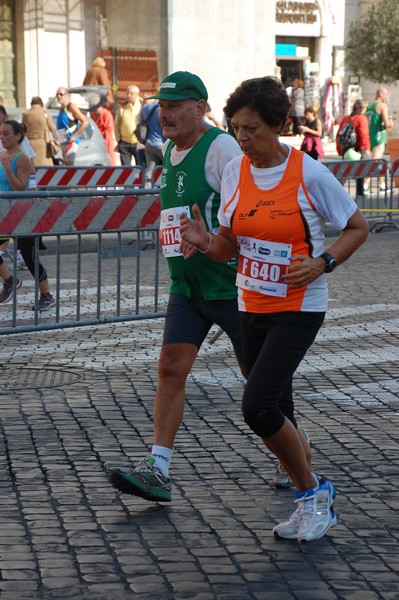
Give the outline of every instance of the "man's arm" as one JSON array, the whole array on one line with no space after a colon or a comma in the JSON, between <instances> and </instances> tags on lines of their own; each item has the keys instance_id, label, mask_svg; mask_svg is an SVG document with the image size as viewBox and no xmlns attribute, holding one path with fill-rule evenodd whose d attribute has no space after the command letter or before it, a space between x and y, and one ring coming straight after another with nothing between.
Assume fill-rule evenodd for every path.
<instances>
[{"instance_id":1,"label":"man's arm","mask_svg":"<svg viewBox=\"0 0 399 600\"><path fill-rule=\"evenodd\" d=\"M382 122L384 123L386 129L387 128L391 128L393 125L393 123L389 117L388 108L387 104L384 102L380 102L376 109L379 114L380 114L382 118Z\"/></svg>"},{"instance_id":2,"label":"man's arm","mask_svg":"<svg viewBox=\"0 0 399 600\"><path fill-rule=\"evenodd\" d=\"M68 109L75 119L79 120L81 126L70 136L69 140L71 143L75 142L77 137L88 127L89 123L86 117L75 104L71 104Z\"/></svg>"}]
</instances>

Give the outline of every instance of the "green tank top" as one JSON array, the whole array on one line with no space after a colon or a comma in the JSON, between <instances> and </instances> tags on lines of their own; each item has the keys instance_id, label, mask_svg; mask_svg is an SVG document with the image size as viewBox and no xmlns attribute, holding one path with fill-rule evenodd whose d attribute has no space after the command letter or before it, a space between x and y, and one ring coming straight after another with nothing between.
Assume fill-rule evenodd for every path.
<instances>
[{"instance_id":1,"label":"green tank top","mask_svg":"<svg viewBox=\"0 0 399 600\"><path fill-rule=\"evenodd\" d=\"M170 159L170 153L174 143L170 142L166 150L160 188L160 194L162 209L167 209L186 206L190 206L190 213L192 217L191 207L194 203L198 204L208 230L216 232L219 225L217 215L220 203L220 194L211 188L205 177L205 162L210 145L219 134L228 135L217 128L211 128L201 137L183 160L176 166L172 166ZM237 264L235 259L226 263L217 262L198 252L186 261L182 255L167 259L171 279L170 288L170 294L178 294L191 298L202 298L206 300L222 300L235 299L237 295L237 289L235 284Z\"/></svg>"},{"instance_id":2,"label":"green tank top","mask_svg":"<svg viewBox=\"0 0 399 600\"><path fill-rule=\"evenodd\" d=\"M387 143L387 131L384 129L382 129L382 116L376 112L376 108L379 102L380 101L376 101L369 104L367 109L366 114L369 120L369 125L370 143L371 149L376 146Z\"/></svg>"}]
</instances>

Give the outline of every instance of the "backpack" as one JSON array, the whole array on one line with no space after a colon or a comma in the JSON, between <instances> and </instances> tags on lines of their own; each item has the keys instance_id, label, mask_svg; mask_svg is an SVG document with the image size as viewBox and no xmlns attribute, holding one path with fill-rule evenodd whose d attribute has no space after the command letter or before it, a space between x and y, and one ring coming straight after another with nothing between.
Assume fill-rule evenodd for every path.
<instances>
[{"instance_id":1,"label":"backpack","mask_svg":"<svg viewBox=\"0 0 399 600\"><path fill-rule=\"evenodd\" d=\"M340 154L341 156L349 149L355 147L357 139L356 136L356 131L353 122L349 119L338 132L337 135L337 141L342 150Z\"/></svg>"}]
</instances>

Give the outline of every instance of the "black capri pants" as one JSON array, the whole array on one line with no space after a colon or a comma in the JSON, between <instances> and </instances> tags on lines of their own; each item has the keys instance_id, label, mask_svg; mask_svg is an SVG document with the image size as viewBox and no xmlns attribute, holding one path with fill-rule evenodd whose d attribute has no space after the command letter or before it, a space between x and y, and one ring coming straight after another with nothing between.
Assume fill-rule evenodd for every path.
<instances>
[{"instance_id":1,"label":"black capri pants","mask_svg":"<svg viewBox=\"0 0 399 600\"><path fill-rule=\"evenodd\" d=\"M287 418L297 427L295 418L292 386L293 376L304 356L316 337L325 317L325 312L284 312L267 314L240 313L244 365L249 374L242 402L242 410L245 421L256 435L266 438L278 432Z\"/></svg>"},{"instance_id":2,"label":"black capri pants","mask_svg":"<svg viewBox=\"0 0 399 600\"><path fill-rule=\"evenodd\" d=\"M31 236L29 237L23 237L17 238L17 247L20 251L25 263L33 277L35 278L35 268L36 264L35 257L35 238ZM38 265L38 282L41 282L47 279L47 274L46 270L39 260ZM10 238L0 238L0 244L6 242ZM0 266L4 261L2 256L0 256Z\"/></svg>"}]
</instances>

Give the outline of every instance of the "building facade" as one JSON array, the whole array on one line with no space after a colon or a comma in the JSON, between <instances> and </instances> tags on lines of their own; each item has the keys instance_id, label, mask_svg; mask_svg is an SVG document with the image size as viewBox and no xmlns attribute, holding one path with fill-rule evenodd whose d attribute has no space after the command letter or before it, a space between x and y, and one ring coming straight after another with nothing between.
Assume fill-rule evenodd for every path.
<instances>
[{"instance_id":1,"label":"building facade","mask_svg":"<svg viewBox=\"0 0 399 600\"><path fill-rule=\"evenodd\" d=\"M344 67L345 41L351 20L363 14L373 0L248 0L244 3L238 0L203 0L199 2L174 0L0 0L0 89L6 106L27 106L33 95L40 95L46 101L59 85L76 86L81 84L87 69L96 55L101 54L105 57L116 95L120 100L128 83L137 82L145 94L153 91L164 76L175 70L190 70L199 74L206 83L213 112L220 118L226 98L242 80L267 74L277 74L287 86L294 77L304 79L307 99L327 122L338 120L347 107L344 102L353 93L362 93L368 97L374 95L376 84L367 82L351 83Z\"/></svg>"}]
</instances>

